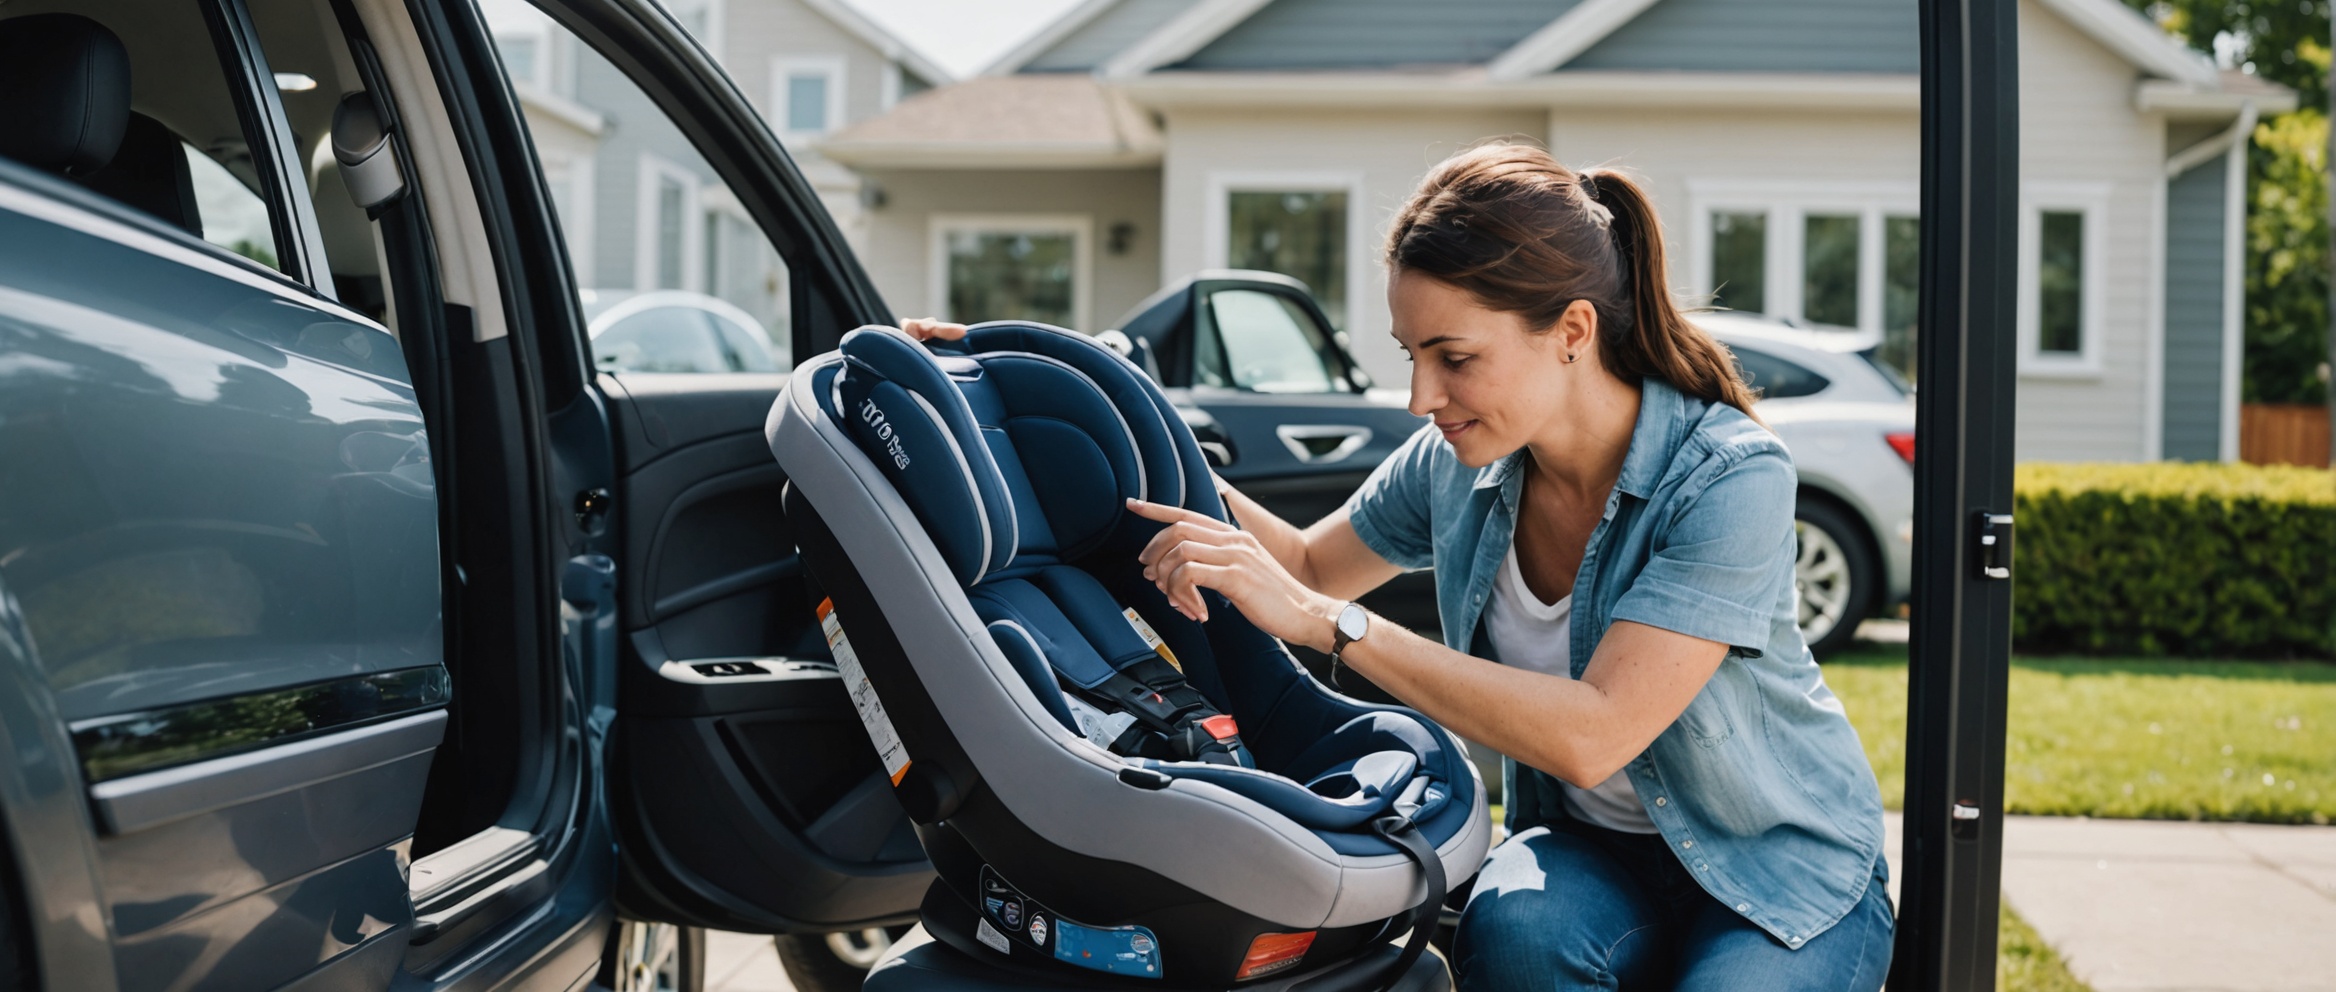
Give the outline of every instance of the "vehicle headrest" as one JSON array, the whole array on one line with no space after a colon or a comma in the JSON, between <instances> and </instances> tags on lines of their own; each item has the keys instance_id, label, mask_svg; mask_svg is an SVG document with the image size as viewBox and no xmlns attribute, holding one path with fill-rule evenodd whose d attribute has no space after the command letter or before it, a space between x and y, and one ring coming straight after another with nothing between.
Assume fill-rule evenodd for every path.
<instances>
[{"instance_id":1,"label":"vehicle headrest","mask_svg":"<svg viewBox=\"0 0 2336 992\"><path fill-rule=\"evenodd\" d=\"M69 13L46 13L0 21L0 154L40 169L76 174L98 169L112 160L123 138L130 111L131 70L125 46L113 32L88 17Z\"/></svg>"},{"instance_id":2,"label":"vehicle headrest","mask_svg":"<svg viewBox=\"0 0 2336 992\"><path fill-rule=\"evenodd\" d=\"M203 234L199 205L193 191L191 173L181 139L167 127L142 114L131 113L119 149L108 164L80 178L83 186L153 215L199 238Z\"/></svg>"},{"instance_id":3,"label":"vehicle headrest","mask_svg":"<svg viewBox=\"0 0 2336 992\"><path fill-rule=\"evenodd\" d=\"M937 355L895 328L866 327L844 336L841 349L846 365L836 379L834 405L855 442L883 469L927 530L958 580L969 587L1011 566L1072 560L1106 540L1124 518L1123 500L1133 497L1178 502L1183 480L1167 425L1139 382L1117 380L1132 368L1094 365L1069 332L1041 328L981 329L968 339L972 355ZM1152 479L1161 476L1178 488L1164 492Z\"/></svg>"}]
</instances>

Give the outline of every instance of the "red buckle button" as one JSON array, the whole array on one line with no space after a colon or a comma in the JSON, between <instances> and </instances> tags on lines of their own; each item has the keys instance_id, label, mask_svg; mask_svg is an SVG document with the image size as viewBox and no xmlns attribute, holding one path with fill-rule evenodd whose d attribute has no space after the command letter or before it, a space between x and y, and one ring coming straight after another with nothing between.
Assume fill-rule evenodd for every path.
<instances>
[{"instance_id":1,"label":"red buckle button","mask_svg":"<svg viewBox=\"0 0 2336 992\"><path fill-rule=\"evenodd\" d=\"M1216 740L1225 740L1237 736L1238 730L1234 717L1228 714L1217 714L1199 720L1198 724Z\"/></svg>"}]
</instances>

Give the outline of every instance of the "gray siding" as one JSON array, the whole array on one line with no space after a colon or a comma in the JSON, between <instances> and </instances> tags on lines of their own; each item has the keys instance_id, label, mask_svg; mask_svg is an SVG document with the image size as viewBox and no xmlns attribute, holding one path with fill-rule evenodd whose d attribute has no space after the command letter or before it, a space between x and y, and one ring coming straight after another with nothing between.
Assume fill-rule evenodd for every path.
<instances>
[{"instance_id":1,"label":"gray siding","mask_svg":"<svg viewBox=\"0 0 2336 992\"><path fill-rule=\"evenodd\" d=\"M592 52L578 55L575 100L605 115L607 123L594 158L594 257L588 264L578 259L576 276L582 289L649 289L636 283L642 153L651 153L695 175L703 185L720 181L674 124L621 71Z\"/></svg>"},{"instance_id":2,"label":"gray siding","mask_svg":"<svg viewBox=\"0 0 2336 992\"><path fill-rule=\"evenodd\" d=\"M2223 374L2224 250L2227 158L2219 156L2168 182L2167 196L2165 336L2163 410L2163 455L2170 460L2219 460L2220 456Z\"/></svg>"},{"instance_id":3,"label":"gray siding","mask_svg":"<svg viewBox=\"0 0 2336 992\"><path fill-rule=\"evenodd\" d=\"M1916 73L1920 70L1917 0L1662 0L1565 65L1560 70L1671 70L1730 72L1809 72Z\"/></svg>"},{"instance_id":4,"label":"gray siding","mask_svg":"<svg viewBox=\"0 0 2336 992\"><path fill-rule=\"evenodd\" d=\"M1470 64L1487 62L1573 7L1577 0L1276 0L1174 68L1220 70L1370 68L1417 64Z\"/></svg>"},{"instance_id":5,"label":"gray siding","mask_svg":"<svg viewBox=\"0 0 2336 992\"><path fill-rule=\"evenodd\" d=\"M1090 71L1100 66L1138 40L1152 33L1194 5L1194 0L1121 0L1109 9L1075 30L1029 62L1022 71L1031 72Z\"/></svg>"}]
</instances>

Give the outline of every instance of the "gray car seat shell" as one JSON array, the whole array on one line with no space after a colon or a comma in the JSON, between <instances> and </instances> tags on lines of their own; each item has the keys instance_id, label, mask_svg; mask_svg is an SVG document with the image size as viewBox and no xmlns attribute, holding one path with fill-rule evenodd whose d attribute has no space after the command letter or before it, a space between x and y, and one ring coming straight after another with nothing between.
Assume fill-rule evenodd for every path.
<instances>
[{"instance_id":1,"label":"gray car seat shell","mask_svg":"<svg viewBox=\"0 0 2336 992\"><path fill-rule=\"evenodd\" d=\"M955 547L945 553L911 500L938 514L932 492L904 494L853 433L844 412L845 356L833 352L797 368L765 427L772 451L790 478L788 514L812 577L826 592L909 757L896 787L940 873L925 916L938 937L974 955L996 952L974 942L972 918L955 928L935 918L936 899L972 906L979 878L994 875L1062 916L1096 928L1137 922L1156 933L1173 982L1229 980L1238 961L1196 934L1319 931L1311 966L1397 932L1427 895L1413 858L1343 818L1297 781L1240 767L1122 757L1065 726L1059 700L1044 699L1004 650L968 592L1016 557L995 526L977 555L964 532L943 534ZM1010 352L1062 364L1099 391L1155 446L1144 450L1143 496L1222 516L1212 487L1183 480L1207 478L1197 447L1162 395L1125 360L1079 335L1037 324L977 326L957 364ZM1316 721L1351 716L1419 740L1450 796L1421 825L1447 880L1471 876L1490 841L1482 786L1455 739L1408 711L1359 703L1327 690L1273 644L1293 711L1319 710ZM1157 621L1167 639L1248 645L1264 637L1221 600L1208 629L1173 630L1148 583L1116 582L1110 592ZM1120 522L1080 551L1133 572L1132 549L1149 532ZM1381 757L1362 777L1409 775L1409 766ZM1240 716L1244 738L1268 715L1252 704ZM1196 670L1193 685L1217 698L1229 692ZM1228 714L1243 708L1215 698Z\"/></svg>"}]
</instances>

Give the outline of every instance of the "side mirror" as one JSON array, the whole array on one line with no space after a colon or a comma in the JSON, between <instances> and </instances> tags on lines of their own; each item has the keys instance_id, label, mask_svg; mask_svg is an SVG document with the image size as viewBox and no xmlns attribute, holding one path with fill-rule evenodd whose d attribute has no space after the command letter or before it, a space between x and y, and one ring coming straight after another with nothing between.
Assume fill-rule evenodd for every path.
<instances>
[{"instance_id":1,"label":"side mirror","mask_svg":"<svg viewBox=\"0 0 2336 992\"><path fill-rule=\"evenodd\" d=\"M331 132L331 147L345 185L357 206L370 210L386 205L405 192L405 180L393 145L394 137L369 91L357 91L346 95L336 107Z\"/></svg>"}]
</instances>

